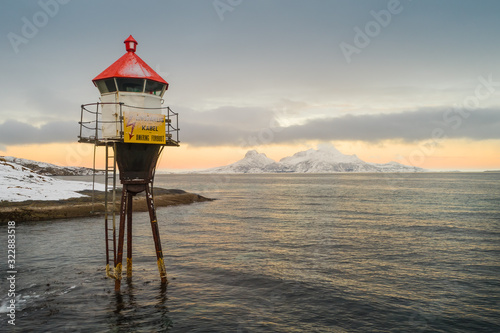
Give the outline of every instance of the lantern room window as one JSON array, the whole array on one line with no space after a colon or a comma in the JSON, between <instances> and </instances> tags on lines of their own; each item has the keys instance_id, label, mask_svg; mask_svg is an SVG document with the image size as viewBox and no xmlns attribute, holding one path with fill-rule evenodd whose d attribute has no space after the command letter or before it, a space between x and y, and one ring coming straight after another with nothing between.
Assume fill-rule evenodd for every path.
<instances>
[{"instance_id":1,"label":"lantern room window","mask_svg":"<svg viewBox=\"0 0 500 333\"><path fill-rule=\"evenodd\" d=\"M119 91L130 92L137 92L141 93L144 92L145 79L125 78L116 78L117 86L118 84L118 89Z\"/></svg>"},{"instance_id":2,"label":"lantern room window","mask_svg":"<svg viewBox=\"0 0 500 333\"><path fill-rule=\"evenodd\" d=\"M157 81L147 80L145 89L145 93L159 96L163 96L164 93L166 89L166 85Z\"/></svg>"},{"instance_id":3,"label":"lantern room window","mask_svg":"<svg viewBox=\"0 0 500 333\"><path fill-rule=\"evenodd\" d=\"M106 79L97 81L96 84L101 94L116 92L117 90L116 86L115 81L112 77L111 79Z\"/></svg>"}]
</instances>

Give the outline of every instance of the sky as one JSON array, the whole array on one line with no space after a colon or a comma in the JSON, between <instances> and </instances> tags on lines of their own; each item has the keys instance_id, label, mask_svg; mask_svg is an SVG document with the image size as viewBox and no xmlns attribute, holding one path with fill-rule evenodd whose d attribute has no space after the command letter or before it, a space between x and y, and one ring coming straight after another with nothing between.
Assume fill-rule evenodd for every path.
<instances>
[{"instance_id":1,"label":"sky","mask_svg":"<svg viewBox=\"0 0 500 333\"><path fill-rule=\"evenodd\" d=\"M123 42L130 34L138 41L137 54L170 84L164 102L179 114L181 147L166 147L158 168L171 170L200 169L224 165L240 160L248 150L255 149L275 160L328 142L345 154L355 154L366 162L383 163L393 161L434 170L500 170L500 43L497 38L500 32L500 2L496 0L469 1L397 0L185 0L147 1L47 0L31 1L5 0L0 5L0 154L70 166L92 166L93 145L77 143L81 104L98 102L99 94L91 80L126 52ZM103 153L99 148L97 165L102 165Z\"/></svg>"}]
</instances>

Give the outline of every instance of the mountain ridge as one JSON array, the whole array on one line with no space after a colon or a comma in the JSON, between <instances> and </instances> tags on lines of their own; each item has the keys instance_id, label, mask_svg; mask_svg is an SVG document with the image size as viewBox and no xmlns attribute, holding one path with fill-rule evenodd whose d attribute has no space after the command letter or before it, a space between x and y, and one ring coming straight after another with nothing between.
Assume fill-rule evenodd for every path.
<instances>
[{"instance_id":1,"label":"mountain ridge","mask_svg":"<svg viewBox=\"0 0 500 333\"><path fill-rule=\"evenodd\" d=\"M27 168L38 174L46 176L71 176L92 175L94 171L90 168L68 166L64 167L44 162L42 162L26 159L9 156L0 156L0 161L10 162ZM98 170L97 174L102 174Z\"/></svg>"},{"instance_id":2,"label":"mountain ridge","mask_svg":"<svg viewBox=\"0 0 500 333\"><path fill-rule=\"evenodd\" d=\"M212 168L199 171L199 173L337 173L360 172L424 172L424 169L417 167L404 165L394 161L382 164L365 162L355 155L347 155L342 153L331 145L319 145L317 149L310 149L298 152L291 156L284 157L277 162L267 157L264 153L260 153L255 150L251 150L246 153L243 159L229 165Z\"/></svg>"}]
</instances>

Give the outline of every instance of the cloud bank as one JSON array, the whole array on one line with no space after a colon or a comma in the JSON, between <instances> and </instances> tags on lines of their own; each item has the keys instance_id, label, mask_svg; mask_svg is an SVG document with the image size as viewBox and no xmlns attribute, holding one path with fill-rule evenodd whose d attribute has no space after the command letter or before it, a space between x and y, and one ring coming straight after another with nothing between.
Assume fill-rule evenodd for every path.
<instances>
[{"instance_id":1,"label":"cloud bank","mask_svg":"<svg viewBox=\"0 0 500 333\"><path fill-rule=\"evenodd\" d=\"M351 115L310 120L300 124L286 127L279 127L279 117L274 110L262 108L248 108L224 107L203 112L198 112L188 109L179 109L180 138L182 142L195 146L257 146L262 144L295 143L310 140L324 141L337 140L356 140L368 142L377 142L385 140L399 140L407 142L429 141L437 131L441 138L462 138L474 140L500 139L500 109L481 109L470 111L448 108L429 108L398 113ZM12 120L0 124L0 144L7 145L60 142L76 142L80 130L77 122L65 121L51 122L39 127Z\"/></svg>"},{"instance_id":2,"label":"cloud bank","mask_svg":"<svg viewBox=\"0 0 500 333\"><path fill-rule=\"evenodd\" d=\"M75 142L79 133L79 125L77 121L64 121L50 122L40 127L36 127L25 123L13 120L8 120L1 124L0 125L0 145L12 145L57 143L64 142Z\"/></svg>"},{"instance_id":3,"label":"cloud bank","mask_svg":"<svg viewBox=\"0 0 500 333\"><path fill-rule=\"evenodd\" d=\"M256 113L245 113L249 111L233 108L231 116L225 119L219 110L215 110L205 113L203 118L207 117L216 120L215 125L202 120L184 119L182 129L184 141L192 145L201 146L234 145L253 145L275 143L294 143L309 140L327 141L332 140L357 140L369 142L377 142L385 140L399 140L407 142L414 142L432 139L435 133L439 133L440 138L464 138L474 140L500 139L500 110L494 109L482 109L473 111L459 110L448 108L433 109L429 108L419 110L397 113L358 115L348 115L310 120L302 124L286 127L279 127L274 112L261 110Z\"/></svg>"}]
</instances>

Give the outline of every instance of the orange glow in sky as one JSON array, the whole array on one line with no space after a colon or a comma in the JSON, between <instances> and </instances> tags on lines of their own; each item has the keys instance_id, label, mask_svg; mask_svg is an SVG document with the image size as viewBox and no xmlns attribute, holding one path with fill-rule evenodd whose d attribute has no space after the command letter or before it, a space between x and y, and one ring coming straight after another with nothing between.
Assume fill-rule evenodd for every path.
<instances>
[{"instance_id":1,"label":"orange glow in sky","mask_svg":"<svg viewBox=\"0 0 500 333\"><path fill-rule=\"evenodd\" d=\"M409 165L413 165L432 170L483 170L500 169L500 140L473 141L467 140L444 140L434 149L426 148L421 145L387 141L383 143L373 144L357 141L332 142L343 153L349 155L355 154L361 159L367 162L384 163L395 161ZM277 161L283 157L290 156L297 152L316 147L319 142L306 142L298 145L266 145L255 148L248 148L224 146L220 147L194 147L181 143L181 147L165 147L158 164L158 169L180 170L197 169L203 169L231 164L243 158L248 150L253 149L265 154L270 158ZM92 167L93 155L93 148L92 144L74 143L69 144L53 143L51 144L8 146L5 151L0 151L1 155L12 156L51 163L63 166L79 166ZM104 148L97 148L96 168L104 168Z\"/></svg>"}]
</instances>

